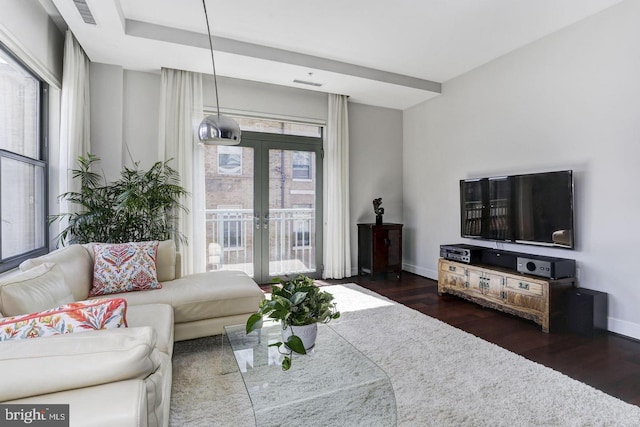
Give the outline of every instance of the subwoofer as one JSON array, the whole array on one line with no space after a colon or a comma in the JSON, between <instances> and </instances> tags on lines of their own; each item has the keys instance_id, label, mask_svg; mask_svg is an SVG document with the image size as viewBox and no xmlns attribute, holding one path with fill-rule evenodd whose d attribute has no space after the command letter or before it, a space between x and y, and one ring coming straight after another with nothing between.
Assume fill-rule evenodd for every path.
<instances>
[{"instance_id":1,"label":"subwoofer","mask_svg":"<svg viewBox=\"0 0 640 427\"><path fill-rule=\"evenodd\" d=\"M607 293L583 288L572 288L567 294L567 319L568 329L572 332L583 335L592 336L598 331L607 330L607 318L608 314Z\"/></svg>"}]
</instances>

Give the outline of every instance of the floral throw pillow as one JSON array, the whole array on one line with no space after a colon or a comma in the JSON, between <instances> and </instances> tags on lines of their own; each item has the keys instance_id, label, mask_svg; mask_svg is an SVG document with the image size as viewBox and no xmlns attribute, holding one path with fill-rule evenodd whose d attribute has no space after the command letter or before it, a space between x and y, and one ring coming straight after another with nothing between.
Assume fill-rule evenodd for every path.
<instances>
[{"instance_id":1,"label":"floral throw pillow","mask_svg":"<svg viewBox=\"0 0 640 427\"><path fill-rule=\"evenodd\" d=\"M127 327L126 318L126 311L127 305L126 300L119 298L113 299L99 299L75 302L63 305L59 307L45 311L0 319L0 341L41 337L91 330L120 328Z\"/></svg>"},{"instance_id":2,"label":"floral throw pillow","mask_svg":"<svg viewBox=\"0 0 640 427\"><path fill-rule=\"evenodd\" d=\"M158 245L157 241L151 242L135 242L120 244L109 244L97 243L93 245L94 257L94 273L92 287L89 297L100 295L161 288L161 284L157 280L156 260Z\"/></svg>"}]
</instances>

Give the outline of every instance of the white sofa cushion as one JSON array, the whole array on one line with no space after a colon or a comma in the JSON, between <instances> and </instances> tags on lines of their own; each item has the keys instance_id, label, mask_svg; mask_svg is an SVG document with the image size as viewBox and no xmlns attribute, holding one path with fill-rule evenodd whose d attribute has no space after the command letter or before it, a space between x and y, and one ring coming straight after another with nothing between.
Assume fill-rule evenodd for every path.
<instances>
[{"instance_id":1,"label":"white sofa cushion","mask_svg":"<svg viewBox=\"0 0 640 427\"><path fill-rule=\"evenodd\" d=\"M0 282L0 308L4 316L17 316L22 314L38 312L66 304L75 301L69 286L65 283L61 268L57 264L49 263L44 263L24 272L6 279Z\"/></svg>"},{"instance_id":2,"label":"white sofa cushion","mask_svg":"<svg viewBox=\"0 0 640 427\"><path fill-rule=\"evenodd\" d=\"M170 401L172 382L172 365L170 357L166 354L156 350L155 352L160 360L159 367L150 375L144 379L147 397L148 421L147 427L163 427L168 425L170 406Z\"/></svg>"},{"instance_id":3,"label":"white sofa cushion","mask_svg":"<svg viewBox=\"0 0 640 427\"><path fill-rule=\"evenodd\" d=\"M157 370L163 359L155 346L156 338L155 331L150 327L139 327L110 330L93 331L76 334L67 334L35 339L4 342L0 342L0 366L2 366L2 387L0 387L0 402L15 399L131 379L144 379Z\"/></svg>"},{"instance_id":4,"label":"white sofa cushion","mask_svg":"<svg viewBox=\"0 0 640 427\"><path fill-rule=\"evenodd\" d=\"M174 310L174 319L176 324L213 318L218 318L249 313L257 311L259 302L263 299L264 295L260 289L251 278L241 271L220 271L196 274L164 283L162 288L151 291L112 294L111 297L125 298L131 306L152 303L168 303L172 305Z\"/></svg>"},{"instance_id":5,"label":"white sofa cushion","mask_svg":"<svg viewBox=\"0 0 640 427\"><path fill-rule=\"evenodd\" d=\"M149 326L153 327L157 334L156 341L156 348L172 357L174 338L174 323L173 308L167 304L144 304L140 305L128 305L126 317L129 329L142 326Z\"/></svg>"},{"instance_id":6,"label":"white sofa cushion","mask_svg":"<svg viewBox=\"0 0 640 427\"><path fill-rule=\"evenodd\" d=\"M70 419L69 426L74 427L137 427L148 426L147 395L145 381L141 379L135 379L98 385L86 388L64 391L3 402L7 404L41 404L45 402L49 404L66 404L70 406Z\"/></svg>"},{"instance_id":7,"label":"white sofa cushion","mask_svg":"<svg viewBox=\"0 0 640 427\"><path fill-rule=\"evenodd\" d=\"M87 250L81 245L72 245L54 251L46 255L24 261L20 266L20 270L25 271L43 263L50 262L58 264L61 269L66 283L71 290L75 300L84 300L88 296L92 280L93 270L93 261Z\"/></svg>"},{"instance_id":8,"label":"white sofa cushion","mask_svg":"<svg viewBox=\"0 0 640 427\"><path fill-rule=\"evenodd\" d=\"M159 242L156 262L157 260L157 273L158 281L162 282L174 280L176 277L176 246L174 240L167 240Z\"/></svg>"}]
</instances>

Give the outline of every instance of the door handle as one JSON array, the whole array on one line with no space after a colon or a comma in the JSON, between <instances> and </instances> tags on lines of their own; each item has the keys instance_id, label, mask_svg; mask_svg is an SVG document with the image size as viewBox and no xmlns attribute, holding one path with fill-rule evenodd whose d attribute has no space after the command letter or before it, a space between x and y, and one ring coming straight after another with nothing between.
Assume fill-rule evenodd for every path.
<instances>
[{"instance_id":1,"label":"door handle","mask_svg":"<svg viewBox=\"0 0 640 427\"><path fill-rule=\"evenodd\" d=\"M260 229L260 217L258 213L256 212L254 215L254 217L256 229Z\"/></svg>"},{"instance_id":2,"label":"door handle","mask_svg":"<svg viewBox=\"0 0 640 427\"><path fill-rule=\"evenodd\" d=\"M264 229L268 229L269 225L269 214L268 212L264 214L264 226L263 224Z\"/></svg>"}]
</instances>

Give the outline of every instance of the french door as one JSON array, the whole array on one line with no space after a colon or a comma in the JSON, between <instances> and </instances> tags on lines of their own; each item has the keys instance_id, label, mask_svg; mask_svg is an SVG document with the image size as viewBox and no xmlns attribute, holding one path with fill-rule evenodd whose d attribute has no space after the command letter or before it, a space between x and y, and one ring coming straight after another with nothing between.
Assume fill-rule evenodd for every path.
<instances>
[{"instance_id":1,"label":"french door","mask_svg":"<svg viewBox=\"0 0 640 427\"><path fill-rule=\"evenodd\" d=\"M244 132L240 146L208 146L206 157L206 178L207 266L208 270L225 269L244 270L259 283L268 283L273 277L300 274L316 277L320 276L322 253L322 191L321 138L249 132Z\"/></svg>"}]
</instances>

